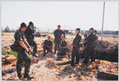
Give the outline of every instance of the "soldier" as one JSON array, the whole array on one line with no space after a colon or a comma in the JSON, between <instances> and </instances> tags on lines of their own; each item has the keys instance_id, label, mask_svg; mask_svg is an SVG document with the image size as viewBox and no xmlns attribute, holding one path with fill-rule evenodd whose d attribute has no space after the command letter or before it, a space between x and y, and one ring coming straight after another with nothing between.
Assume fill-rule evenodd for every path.
<instances>
[{"instance_id":1,"label":"soldier","mask_svg":"<svg viewBox=\"0 0 120 82\"><path fill-rule=\"evenodd\" d=\"M31 48L27 41L26 42L25 37L23 32L25 32L26 28L26 24L25 23L21 23L20 29L16 31L14 36L15 40L15 43L17 46L18 51L16 52L18 53L17 60L16 71L17 69L17 74L20 80L22 76L21 73L22 66L24 65L25 69L24 74L24 78L31 78L29 75L30 66L31 62L31 60L28 55L28 52L31 52Z\"/></svg>"},{"instance_id":2,"label":"soldier","mask_svg":"<svg viewBox=\"0 0 120 82\"><path fill-rule=\"evenodd\" d=\"M96 40L98 40L97 31L96 29L94 32L94 33Z\"/></svg>"},{"instance_id":3,"label":"soldier","mask_svg":"<svg viewBox=\"0 0 120 82\"><path fill-rule=\"evenodd\" d=\"M88 63L89 61L89 56L91 58L91 62L95 61L95 49L94 51L95 45L95 41L96 39L94 34L92 33L94 33L94 29L92 28L90 28L89 32L90 30L90 34L87 38L87 45L85 49L85 59L84 63Z\"/></svg>"},{"instance_id":4,"label":"soldier","mask_svg":"<svg viewBox=\"0 0 120 82\"><path fill-rule=\"evenodd\" d=\"M55 44L54 53L56 53L56 49L58 49L60 45L62 33L65 37L65 33L61 30L61 26L59 25L58 24L58 29L54 31L54 35L55 37L54 42Z\"/></svg>"},{"instance_id":5,"label":"soldier","mask_svg":"<svg viewBox=\"0 0 120 82\"><path fill-rule=\"evenodd\" d=\"M35 28L33 22L29 22L29 24L25 32L25 35L30 46L34 47L33 52L33 56L37 57L35 56L37 55L35 55L37 51L37 45L35 41L34 42L34 38Z\"/></svg>"},{"instance_id":6,"label":"soldier","mask_svg":"<svg viewBox=\"0 0 120 82\"><path fill-rule=\"evenodd\" d=\"M79 62L79 46L80 48L79 44L81 40L81 36L79 35L80 31L80 29L78 27L76 30L76 36L74 40L73 39L72 48L73 48L72 51L72 60L71 65L74 66L74 59L76 56L76 64L80 63Z\"/></svg>"},{"instance_id":7,"label":"soldier","mask_svg":"<svg viewBox=\"0 0 120 82\"><path fill-rule=\"evenodd\" d=\"M50 36L47 37L48 39L44 41L43 49L44 51L43 57L44 56L46 55L46 49L48 54L48 52L51 52L52 54L52 41L50 40Z\"/></svg>"},{"instance_id":8,"label":"soldier","mask_svg":"<svg viewBox=\"0 0 120 82\"><path fill-rule=\"evenodd\" d=\"M87 44L87 36L88 38L87 34L84 34L84 44L83 42L84 46L85 48Z\"/></svg>"},{"instance_id":9,"label":"soldier","mask_svg":"<svg viewBox=\"0 0 120 82\"><path fill-rule=\"evenodd\" d=\"M67 49L68 50L67 46L67 42L65 41L65 37L63 36L60 38L62 39L60 48L58 50L58 57L64 57L66 54Z\"/></svg>"}]
</instances>

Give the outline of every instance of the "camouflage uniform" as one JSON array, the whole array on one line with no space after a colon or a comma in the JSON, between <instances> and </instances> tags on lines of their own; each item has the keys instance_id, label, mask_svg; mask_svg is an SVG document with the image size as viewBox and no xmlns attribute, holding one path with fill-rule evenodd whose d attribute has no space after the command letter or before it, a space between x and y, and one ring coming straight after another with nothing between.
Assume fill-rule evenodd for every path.
<instances>
[{"instance_id":1,"label":"camouflage uniform","mask_svg":"<svg viewBox=\"0 0 120 82\"><path fill-rule=\"evenodd\" d=\"M48 52L52 52L52 41L45 40L44 43L43 47L44 53L45 56L46 54L46 49L48 54ZM51 47L50 48L48 47L47 46L47 45Z\"/></svg>"},{"instance_id":2,"label":"camouflage uniform","mask_svg":"<svg viewBox=\"0 0 120 82\"><path fill-rule=\"evenodd\" d=\"M57 50L60 46L61 41L61 37L62 33L65 37L65 33L61 30L57 30L59 29L55 30L54 34L55 38L54 43L55 43L55 47L54 50L56 54L56 48Z\"/></svg>"},{"instance_id":3,"label":"camouflage uniform","mask_svg":"<svg viewBox=\"0 0 120 82\"><path fill-rule=\"evenodd\" d=\"M79 62L79 49L80 45L79 44L81 40L81 37L78 33L73 41L73 45L72 43L73 47L72 52L72 60L71 65L74 65L74 59L76 56L76 64L80 63Z\"/></svg>"},{"instance_id":4,"label":"camouflage uniform","mask_svg":"<svg viewBox=\"0 0 120 82\"><path fill-rule=\"evenodd\" d=\"M62 41L61 44L61 48L58 49L58 55L63 56L67 55L66 54L66 52L68 48L63 48L67 46L67 42L66 41Z\"/></svg>"},{"instance_id":5,"label":"camouflage uniform","mask_svg":"<svg viewBox=\"0 0 120 82\"><path fill-rule=\"evenodd\" d=\"M37 50L37 45L35 41L34 40L34 35L35 29L29 26L28 26L25 32L25 35L27 40L29 44L29 45L34 47L33 52L33 56L36 54Z\"/></svg>"},{"instance_id":6,"label":"camouflage uniform","mask_svg":"<svg viewBox=\"0 0 120 82\"><path fill-rule=\"evenodd\" d=\"M94 34L92 33L87 37L86 41L87 39L87 44L84 51L85 55L84 53L85 57L85 63L88 63L89 59L90 58L91 58L91 62L94 61L95 61L95 49L94 51L95 46L95 42L96 38Z\"/></svg>"},{"instance_id":7,"label":"camouflage uniform","mask_svg":"<svg viewBox=\"0 0 120 82\"><path fill-rule=\"evenodd\" d=\"M25 51L24 47L23 49L19 43L19 41L23 41L25 45L25 39L24 34L21 30L17 30L15 33L14 37L15 39L15 44L16 44L18 49L17 54L18 52L17 61L16 69L17 71L18 77L21 77L21 70L23 65L25 68L24 75L28 75L30 67L31 61L31 60L28 55L29 54Z\"/></svg>"}]
</instances>

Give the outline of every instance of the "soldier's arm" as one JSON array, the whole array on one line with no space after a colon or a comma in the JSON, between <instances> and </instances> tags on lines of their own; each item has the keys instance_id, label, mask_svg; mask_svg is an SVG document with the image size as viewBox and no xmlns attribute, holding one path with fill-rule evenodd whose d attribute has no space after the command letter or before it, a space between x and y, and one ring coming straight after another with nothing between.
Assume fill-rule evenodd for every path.
<instances>
[{"instance_id":1,"label":"soldier's arm","mask_svg":"<svg viewBox=\"0 0 120 82\"><path fill-rule=\"evenodd\" d=\"M19 43L21 46L22 47L28 52L29 51L28 48L27 48L22 40L20 40Z\"/></svg>"},{"instance_id":2,"label":"soldier's arm","mask_svg":"<svg viewBox=\"0 0 120 82\"><path fill-rule=\"evenodd\" d=\"M65 37L65 34L63 30L62 32Z\"/></svg>"},{"instance_id":3,"label":"soldier's arm","mask_svg":"<svg viewBox=\"0 0 120 82\"><path fill-rule=\"evenodd\" d=\"M51 40L51 47L52 49L52 45L53 45Z\"/></svg>"},{"instance_id":4,"label":"soldier's arm","mask_svg":"<svg viewBox=\"0 0 120 82\"><path fill-rule=\"evenodd\" d=\"M54 32L54 36L56 36L56 29Z\"/></svg>"},{"instance_id":5,"label":"soldier's arm","mask_svg":"<svg viewBox=\"0 0 120 82\"><path fill-rule=\"evenodd\" d=\"M25 39L25 43L28 47L29 48L31 49L31 47L27 41Z\"/></svg>"}]
</instances>

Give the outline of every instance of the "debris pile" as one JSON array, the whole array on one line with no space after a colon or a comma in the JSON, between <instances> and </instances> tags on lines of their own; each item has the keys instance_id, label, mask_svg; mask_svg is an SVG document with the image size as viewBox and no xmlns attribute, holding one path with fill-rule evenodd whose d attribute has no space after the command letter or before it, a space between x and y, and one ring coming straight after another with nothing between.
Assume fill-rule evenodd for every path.
<instances>
[{"instance_id":1,"label":"debris pile","mask_svg":"<svg viewBox=\"0 0 120 82\"><path fill-rule=\"evenodd\" d=\"M116 75L118 75L118 63L105 61L101 61L101 64L99 66L99 70L100 72L104 72Z\"/></svg>"},{"instance_id":2,"label":"debris pile","mask_svg":"<svg viewBox=\"0 0 120 82\"><path fill-rule=\"evenodd\" d=\"M53 58L55 55L49 52L46 54L46 57Z\"/></svg>"},{"instance_id":3,"label":"debris pile","mask_svg":"<svg viewBox=\"0 0 120 82\"><path fill-rule=\"evenodd\" d=\"M57 66L56 63L52 60L47 60L46 64L46 68L47 67L51 69L56 68L57 70Z\"/></svg>"},{"instance_id":4,"label":"debris pile","mask_svg":"<svg viewBox=\"0 0 120 82\"><path fill-rule=\"evenodd\" d=\"M13 55L4 55L6 56L2 56L2 65L7 64L11 64L17 61L16 57Z\"/></svg>"}]
</instances>

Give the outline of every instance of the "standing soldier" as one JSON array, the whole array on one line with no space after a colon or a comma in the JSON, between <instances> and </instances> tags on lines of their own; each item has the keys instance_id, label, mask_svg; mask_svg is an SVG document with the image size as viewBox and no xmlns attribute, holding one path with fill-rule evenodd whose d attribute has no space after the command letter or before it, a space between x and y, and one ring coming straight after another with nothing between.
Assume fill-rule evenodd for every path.
<instances>
[{"instance_id":1,"label":"standing soldier","mask_svg":"<svg viewBox=\"0 0 120 82\"><path fill-rule=\"evenodd\" d=\"M95 49L94 51L95 45L95 41L96 39L94 34L92 33L94 33L94 29L92 28L90 28L89 32L90 30L90 34L87 38L87 45L85 49L85 56L86 54L85 58L85 62L83 63L88 63L89 61L89 56L91 58L91 62L95 61Z\"/></svg>"},{"instance_id":2,"label":"standing soldier","mask_svg":"<svg viewBox=\"0 0 120 82\"><path fill-rule=\"evenodd\" d=\"M20 80L22 76L21 74L21 70L23 65L25 66L24 77L25 78L30 78L29 73L30 68L31 60L28 55L28 52L31 52L31 48L27 41L26 42L25 37L23 32L25 32L26 28L26 24L25 23L21 23L20 29L16 31L14 36L15 40L15 43L17 46L18 51L16 52L18 53L17 60L16 71L17 69L17 74Z\"/></svg>"},{"instance_id":3,"label":"standing soldier","mask_svg":"<svg viewBox=\"0 0 120 82\"><path fill-rule=\"evenodd\" d=\"M33 52L33 56L37 57L36 56L37 49L37 45L35 41L34 42L34 38L35 28L33 22L29 22L29 24L25 32L25 35L29 44L30 44L30 46L34 47Z\"/></svg>"},{"instance_id":4,"label":"standing soldier","mask_svg":"<svg viewBox=\"0 0 120 82\"><path fill-rule=\"evenodd\" d=\"M58 24L58 29L54 31L55 40L54 41L55 44L54 53L56 53L56 49L58 49L60 45L61 41L61 39L62 33L65 37L65 33L61 30L61 26L59 25Z\"/></svg>"},{"instance_id":5,"label":"standing soldier","mask_svg":"<svg viewBox=\"0 0 120 82\"><path fill-rule=\"evenodd\" d=\"M94 33L96 40L98 40L97 31L96 29L94 32Z\"/></svg>"},{"instance_id":6,"label":"standing soldier","mask_svg":"<svg viewBox=\"0 0 120 82\"><path fill-rule=\"evenodd\" d=\"M71 65L74 66L74 59L76 56L76 64L80 63L79 62L79 49L80 45L79 44L81 40L81 36L79 35L80 31L80 29L78 27L76 30L76 36L74 40L73 39L72 48L73 48L72 51L72 60Z\"/></svg>"},{"instance_id":7,"label":"standing soldier","mask_svg":"<svg viewBox=\"0 0 120 82\"><path fill-rule=\"evenodd\" d=\"M43 56L46 56L46 49L48 54L48 52L51 52L52 54L52 41L50 40L50 36L47 37L48 39L44 41L43 48L44 53Z\"/></svg>"}]
</instances>

